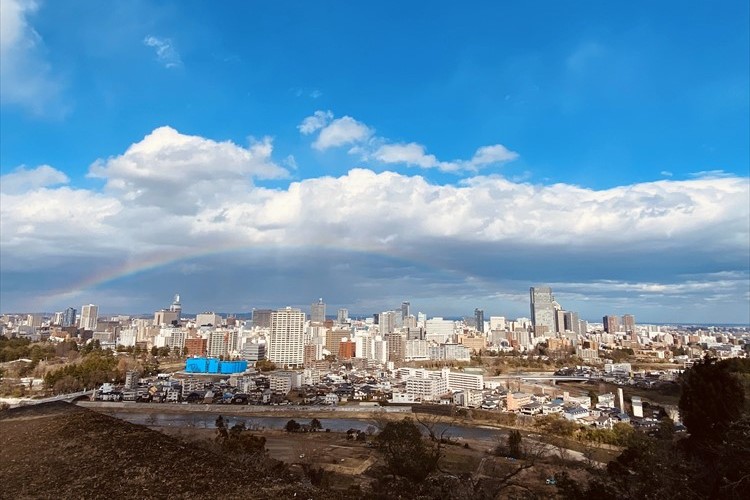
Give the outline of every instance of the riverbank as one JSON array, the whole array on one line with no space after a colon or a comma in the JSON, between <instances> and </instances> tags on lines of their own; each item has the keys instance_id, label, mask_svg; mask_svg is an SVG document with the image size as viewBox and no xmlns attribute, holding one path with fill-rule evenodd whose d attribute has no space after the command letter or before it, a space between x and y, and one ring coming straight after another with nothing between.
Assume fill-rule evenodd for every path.
<instances>
[{"instance_id":1,"label":"riverbank","mask_svg":"<svg viewBox=\"0 0 750 500\"><path fill-rule=\"evenodd\" d=\"M81 407L104 412L162 413L169 414L204 414L269 417L313 418L339 418L368 420L375 418L403 418L403 416L412 415L412 406L361 407L357 406L293 406L289 405L277 406L231 405L183 404L157 403L108 402L104 401L80 401L75 403Z\"/></svg>"}]
</instances>

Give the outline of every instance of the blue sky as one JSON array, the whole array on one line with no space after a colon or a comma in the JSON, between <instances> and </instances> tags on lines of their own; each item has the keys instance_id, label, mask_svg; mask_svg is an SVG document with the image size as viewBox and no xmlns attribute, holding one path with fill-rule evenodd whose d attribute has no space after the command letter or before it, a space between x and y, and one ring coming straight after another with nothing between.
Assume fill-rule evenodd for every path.
<instances>
[{"instance_id":1,"label":"blue sky","mask_svg":"<svg viewBox=\"0 0 750 500\"><path fill-rule=\"evenodd\" d=\"M179 290L189 309L237 311L256 306L306 305L319 296L362 313L394 307L407 298L432 315L462 315L482 306L487 314L528 315L527 290L533 284L551 283L563 305L593 319L605 314L631 312L648 321L750 322L750 227L748 181L750 158L750 43L748 2L680 2L472 4L471 9L452 2L406 5L402 2L269 2L48 2L2 0L0 171L3 175L0 310L57 309L86 302L100 303L105 311L139 312L161 307ZM200 284L208 275L216 278L215 290ZM300 263L315 262L313 272Z\"/></svg>"}]
</instances>

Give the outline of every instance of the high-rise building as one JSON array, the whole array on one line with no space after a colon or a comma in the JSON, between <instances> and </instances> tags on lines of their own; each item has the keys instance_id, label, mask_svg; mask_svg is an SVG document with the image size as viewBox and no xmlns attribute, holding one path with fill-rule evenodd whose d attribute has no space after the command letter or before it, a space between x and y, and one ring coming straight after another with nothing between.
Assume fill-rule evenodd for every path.
<instances>
[{"instance_id":1,"label":"high-rise building","mask_svg":"<svg viewBox=\"0 0 750 500\"><path fill-rule=\"evenodd\" d=\"M561 309L555 309L555 332L565 332L564 320L565 312Z\"/></svg>"},{"instance_id":2,"label":"high-rise building","mask_svg":"<svg viewBox=\"0 0 750 500\"><path fill-rule=\"evenodd\" d=\"M64 312L60 311L61 312L55 312L52 321L51 319L51 324L54 325L62 325L64 318Z\"/></svg>"},{"instance_id":3,"label":"high-rise building","mask_svg":"<svg viewBox=\"0 0 750 500\"><path fill-rule=\"evenodd\" d=\"M397 324L396 319L397 314L401 315L396 311L387 311L380 313L378 323L380 332L382 336L393 332L396 328Z\"/></svg>"},{"instance_id":4,"label":"high-rise building","mask_svg":"<svg viewBox=\"0 0 750 500\"><path fill-rule=\"evenodd\" d=\"M304 336L305 314L299 309L288 307L274 311L271 315L270 335L268 345L268 359L280 367L287 366L302 366L304 361Z\"/></svg>"},{"instance_id":5,"label":"high-rise building","mask_svg":"<svg viewBox=\"0 0 750 500\"><path fill-rule=\"evenodd\" d=\"M27 317L26 323L28 326L36 328L41 327L43 320L43 315L38 313L31 313L33 314L28 314Z\"/></svg>"},{"instance_id":6,"label":"high-rise building","mask_svg":"<svg viewBox=\"0 0 750 500\"><path fill-rule=\"evenodd\" d=\"M220 326L222 323L222 319L220 315L213 312L204 312L196 315L196 324L199 326L205 326L209 325L214 326Z\"/></svg>"},{"instance_id":7,"label":"high-rise building","mask_svg":"<svg viewBox=\"0 0 750 500\"><path fill-rule=\"evenodd\" d=\"M605 332L610 333L614 333L619 331L619 317L612 315L608 315L603 317L603 327Z\"/></svg>"},{"instance_id":8,"label":"high-rise building","mask_svg":"<svg viewBox=\"0 0 750 500\"><path fill-rule=\"evenodd\" d=\"M474 312L476 324L476 330L479 332L484 333L484 312L482 309L476 308Z\"/></svg>"},{"instance_id":9,"label":"high-rise building","mask_svg":"<svg viewBox=\"0 0 750 500\"><path fill-rule=\"evenodd\" d=\"M174 322L179 320L179 312L165 309L161 309L160 311L156 311L154 317L154 324L158 326L170 326Z\"/></svg>"},{"instance_id":10,"label":"high-rise building","mask_svg":"<svg viewBox=\"0 0 750 500\"><path fill-rule=\"evenodd\" d=\"M80 322L80 328L84 330L94 331L96 328L98 317L98 305L89 304L82 306Z\"/></svg>"},{"instance_id":11,"label":"high-rise building","mask_svg":"<svg viewBox=\"0 0 750 500\"><path fill-rule=\"evenodd\" d=\"M407 319L410 315L410 302L406 301L403 301L401 305L401 315L402 321Z\"/></svg>"},{"instance_id":12,"label":"high-rise building","mask_svg":"<svg viewBox=\"0 0 750 500\"><path fill-rule=\"evenodd\" d=\"M554 299L551 288L546 286L542 287L530 287L530 308L532 325L534 329L535 336L543 336L547 334L555 333L555 314Z\"/></svg>"},{"instance_id":13,"label":"high-rise building","mask_svg":"<svg viewBox=\"0 0 750 500\"><path fill-rule=\"evenodd\" d=\"M311 314L310 318L312 323L323 323L326 318L326 305L321 297L317 302L311 304Z\"/></svg>"},{"instance_id":14,"label":"high-rise building","mask_svg":"<svg viewBox=\"0 0 750 500\"><path fill-rule=\"evenodd\" d=\"M345 340L340 341L339 347L339 351L335 354L337 354L339 360L355 358L356 354L356 342L352 340Z\"/></svg>"},{"instance_id":15,"label":"high-rise building","mask_svg":"<svg viewBox=\"0 0 750 500\"><path fill-rule=\"evenodd\" d=\"M636 327L634 315L630 314L626 314L622 316L622 329L627 333L633 333L636 331Z\"/></svg>"},{"instance_id":16,"label":"high-rise building","mask_svg":"<svg viewBox=\"0 0 750 500\"><path fill-rule=\"evenodd\" d=\"M404 360L405 352L405 337L400 333L389 333L385 335L388 354L388 361L392 361L396 362Z\"/></svg>"},{"instance_id":17,"label":"high-rise building","mask_svg":"<svg viewBox=\"0 0 750 500\"><path fill-rule=\"evenodd\" d=\"M344 324L349 322L349 314L348 309L344 308L339 308L341 309L338 309L337 319L337 323L340 324Z\"/></svg>"},{"instance_id":18,"label":"high-rise building","mask_svg":"<svg viewBox=\"0 0 750 500\"><path fill-rule=\"evenodd\" d=\"M502 316L490 316L489 323L490 321L490 330L505 330L506 326L506 318Z\"/></svg>"},{"instance_id":19,"label":"high-rise building","mask_svg":"<svg viewBox=\"0 0 750 500\"><path fill-rule=\"evenodd\" d=\"M252 322L254 327L266 328L270 328L271 320L271 316L273 311L269 309L253 309L252 314Z\"/></svg>"},{"instance_id":20,"label":"high-rise building","mask_svg":"<svg viewBox=\"0 0 750 500\"><path fill-rule=\"evenodd\" d=\"M175 294L174 298L169 310L172 312L176 313L178 321L181 317L182 308L180 300L180 296L179 294Z\"/></svg>"},{"instance_id":21,"label":"high-rise building","mask_svg":"<svg viewBox=\"0 0 750 500\"><path fill-rule=\"evenodd\" d=\"M567 331L573 332L577 334L581 334L580 327L580 322L579 317L577 312L566 311L564 314L564 330Z\"/></svg>"},{"instance_id":22,"label":"high-rise building","mask_svg":"<svg viewBox=\"0 0 750 500\"><path fill-rule=\"evenodd\" d=\"M220 330L212 329L209 333L207 341L207 352L209 357L217 357L222 356L226 357L235 348L236 332L232 331L219 329Z\"/></svg>"},{"instance_id":23,"label":"high-rise building","mask_svg":"<svg viewBox=\"0 0 750 500\"><path fill-rule=\"evenodd\" d=\"M350 330L342 329L337 330L332 330L326 333L325 338L325 347L331 354L336 355L338 354L341 342L345 339L351 336Z\"/></svg>"},{"instance_id":24,"label":"high-rise building","mask_svg":"<svg viewBox=\"0 0 750 500\"><path fill-rule=\"evenodd\" d=\"M69 307L64 311L64 315L62 325L64 327L68 327L75 326L76 320L76 314L77 312L75 308Z\"/></svg>"}]
</instances>

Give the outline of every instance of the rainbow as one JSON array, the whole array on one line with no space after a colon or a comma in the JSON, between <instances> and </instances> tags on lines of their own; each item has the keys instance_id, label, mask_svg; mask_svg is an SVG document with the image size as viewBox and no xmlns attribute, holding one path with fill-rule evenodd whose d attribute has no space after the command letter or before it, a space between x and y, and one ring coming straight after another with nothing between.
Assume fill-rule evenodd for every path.
<instances>
[{"instance_id":1,"label":"rainbow","mask_svg":"<svg viewBox=\"0 0 750 500\"><path fill-rule=\"evenodd\" d=\"M258 244L250 245L244 242L240 244L225 244L221 247L213 246L209 248L169 249L142 255L136 259L132 258L127 260L121 264L87 276L65 288L56 290L39 298L40 302L45 306L52 306L66 300L70 301L80 297L93 290L115 281L189 260L218 255L249 251L270 250L280 247L273 245ZM423 260L404 256L401 252L397 255L376 246L354 245L347 243L346 252L367 255L383 255L410 264L417 264L431 268L435 267ZM311 245L286 245L282 248L291 250L342 249L334 244L321 244Z\"/></svg>"}]
</instances>

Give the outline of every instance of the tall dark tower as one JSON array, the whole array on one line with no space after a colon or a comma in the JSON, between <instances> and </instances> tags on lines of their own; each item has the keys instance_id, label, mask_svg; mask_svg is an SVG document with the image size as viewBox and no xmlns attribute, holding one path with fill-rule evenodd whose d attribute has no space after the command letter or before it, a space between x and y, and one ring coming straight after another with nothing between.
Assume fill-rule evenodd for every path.
<instances>
[{"instance_id":1,"label":"tall dark tower","mask_svg":"<svg viewBox=\"0 0 750 500\"><path fill-rule=\"evenodd\" d=\"M474 312L476 321L476 328L478 332L484 333L484 313L483 309L476 308Z\"/></svg>"}]
</instances>

